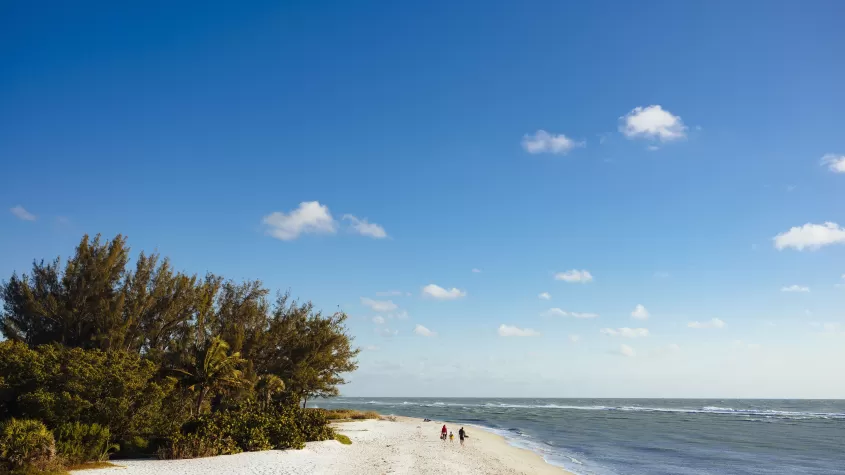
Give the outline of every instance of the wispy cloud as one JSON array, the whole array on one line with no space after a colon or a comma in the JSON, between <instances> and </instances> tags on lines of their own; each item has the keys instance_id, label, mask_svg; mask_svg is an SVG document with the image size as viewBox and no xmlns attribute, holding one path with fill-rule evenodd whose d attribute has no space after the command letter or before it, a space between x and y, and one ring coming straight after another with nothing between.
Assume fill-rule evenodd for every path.
<instances>
[{"instance_id":1,"label":"wispy cloud","mask_svg":"<svg viewBox=\"0 0 845 475\"><path fill-rule=\"evenodd\" d=\"M366 218L360 219L350 214L345 214L342 219L349 221L352 230L358 234L378 239L382 239L387 237L387 233L381 225L374 223L369 223Z\"/></svg>"},{"instance_id":2,"label":"wispy cloud","mask_svg":"<svg viewBox=\"0 0 845 475\"><path fill-rule=\"evenodd\" d=\"M570 283L588 283L594 281L593 277L589 271L585 270L580 270L575 269L557 273L554 276L555 280L561 280Z\"/></svg>"},{"instance_id":3,"label":"wispy cloud","mask_svg":"<svg viewBox=\"0 0 845 475\"><path fill-rule=\"evenodd\" d=\"M827 154L822 157L821 161L822 165L827 166L829 170L835 173L845 173L845 155Z\"/></svg>"},{"instance_id":4,"label":"wispy cloud","mask_svg":"<svg viewBox=\"0 0 845 475\"><path fill-rule=\"evenodd\" d=\"M629 138L641 138L654 139L664 142L682 139L686 137L687 128L680 117L665 110L658 104L645 107L637 107L620 119L619 131Z\"/></svg>"},{"instance_id":5,"label":"wispy cloud","mask_svg":"<svg viewBox=\"0 0 845 475\"><path fill-rule=\"evenodd\" d=\"M361 297L360 300L361 304L366 306L370 308L376 312L390 312L398 309L398 306L390 300L382 301L372 299L364 297Z\"/></svg>"},{"instance_id":6,"label":"wispy cloud","mask_svg":"<svg viewBox=\"0 0 845 475\"><path fill-rule=\"evenodd\" d=\"M794 285L790 285L792 286L785 286L780 289L781 292L810 292L810 288L806 286Z\"/></svg>"},{"instance_id":7,"label":"wispy cloud","mask_svg":"<svg viewBox=\"0 0 845 475\"><path fill-rule=\"evenodd\" d=\"M466 296L466 292L456 288L446 289L435 284L430 284L423 287L422 291L423 295L432 298L439 300L452 300L464 297Z\"/></svg>"},{"instance_id":8,"label":"wispy cloud","mask_svg":"<svg viewBox=\"0 0 845 475\"><path fill-rule=\"evenodd\" d=\"M523 329L515 326L510 326L502 323L498 329L498 334L503 337L527 337L538 336L541 334L533 329L527 328Z\"/></svg>"},{"instance_id":9,"label":"wispy cloud","mask_svg":"<svg viewBox=\"0 0 845 475\"><path fill-rule=\"evenodd\" d=\"M580 335L574 334L572 334L568 336L569 341L573 343L577 343L580 342L581 338Z\"/></svg>"},{"instance_id":10,"label":"wispy cloud","mask_svg":"<svg viewBox=\"0 0 845 475\"><path fill-rule=\"evenodd\" d=\"M551 299L551 295L547 292L543 292L538 295L539 300L540 299L545 300L549 300Z\"/></svg>"},{"instance_id":11,"label":"wispy cloud","mask_svg":"<svg viewBox=\"0 0 845 475\"><path fill-rule=\"evenodd\" d=\"M533 134L525 134L522 141L522 148L529 153L534 154L547 153L565 155L574 148L586 146L586 142L580 141L576 141L562 134L553 135L543 130L539 130Z\"/></svg>"},{"instance_id":12,"label":"wispy cloud","mask_svg":"<svg viewBox=\"0 0 845 475\"><path fill-rule=\"evenodd\" d=\"M541 314L542 316L547 317L570 317L582 319L587 319L596 318L600 315L593 313L589 313L571 312L565 311L559 308L550 308Z\"/></svg>"},{"instance_id":13,"label":"wispy cloud","mask_svg":"<svg viewBox=\"0 0 845 475\"><path fill-rule=\"evenodd\" d=\"M647 337L649 333L648 329L644 328L632 328L624 327L615 329L611 328L604 328L600 330L600 334L601 333L608 336L616 337L617 336L625 338L636 338Z\"/></svg>"},{"instance_id":14,"label":"wispy cloud","mask_svg":"<svg viewBox=\"0 0 845 475\"><path fill-rule=\"evenodd\" d=\"M831 222L827 222L823 224L817 224L807 223L799 227L792 227L789 231L779 234L773 238L775 248L782 250L788 248L793 248L799 251L807 249L812 251L828 245L845 243L845 228L840 227L837 223Z\"/></svg>"},{"instance_id":15,"label":"wispy cloud","mask_svg":"<svg viewBox=\"0 0 845 475\"><path fill-rule=\"evenodd\" d=\"M378 324L383 324L385 323L385 319L381 316L376 316L372 318L373 323Z\"/></svg>"},{"instance_id":16,"label":"wispy cloud","mask_svg":"<svg viewBox=\"0 0 845 475\"><path fill-rule=\"evenodd\" d=\"M687 326L690 328L699 329L720 329L726 326L726 323L720 319L716 318L710 319L712 320L702 322L698 321L689 322Z\"/></svg>"},{"instance_id":17,"label":"wispy cloud","mask_svg":"<svg viewBox=\"0 0 845 475\"><path fill-rule=\"evenodd\" d=\"M643 320L648 319L650 315L647 309L639 303L631 313L631 317L635 319Z\"/></svg>"},{"instance_id":18,"label":"wispy cloud","mask_svg":"<svg viewBox=\"0 0 845 475\"><path fill-rule=\"evenodd\" d=\"M398 335L399 331L394 329L390 329L385 327L376 327L374 331L375 331L375 333L383 337L389 338Z\"/></svg>"},{"instance_id":19,"label":"wispy cloud","mask_svg":"<svg viewBox=\"0 0 845 475\"><path fill-rule=\"evenodd\" d=\"M26 221L34 221L38 218L23 207L18 205L10 209L10 212L15 216L20 219Z\"/></svg>"},{"instance_id":20,"label":"wispy cloud","mask_svg":"<svg viewBox=\"0 0 845 475\"><path fill-rule=\"evenodd\" d=\"M376 292L375 295L380 297L397 296L408 296L412 295L408 292L406 292L395 290L391 290L393 291L386 291Z\"/></svg>"},{"instance_id":21,"label":"wispy cloud","mask_svg":"<svg viewBox=\"0 0 845 475\"><path fill-rule=\"evenodd\" d=\"M635 357L636 355L636 351L631 347L627 345L623 344L622 343L619 347L618 352L620 355L627 357Z\"/></svg>"},{"instance_id":22,"label":"wispy cloud","mask_svg":"<svg viewBox=\"0 0 845 475\"><path fill-rule=\"evenodd\" d=\"M368 351L378 351L379 349L379 347L375 345L369 345L364 348Z\"/></svg>"},{"instance_id":23,"label":"wispy cloud","mask_svg":"<svg viewBox=\"0 0 845 475\"><path fill-rule=\"evenodd\" d=\"M417 324L415 327L414 332L415 334L426 337L432 337L437 335L437 333L430 330L424 326Z\"/></svg>"}]
</instances>

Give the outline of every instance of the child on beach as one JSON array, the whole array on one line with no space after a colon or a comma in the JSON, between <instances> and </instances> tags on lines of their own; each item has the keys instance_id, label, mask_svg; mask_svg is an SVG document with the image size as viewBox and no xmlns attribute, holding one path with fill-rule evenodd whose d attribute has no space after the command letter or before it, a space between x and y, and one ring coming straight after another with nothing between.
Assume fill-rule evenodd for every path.
<instances>
[{"instance_id":1,"label":"child on beach","mask_svg":"<svg viewBox=\"0 0 845 475\"><path fill-rule=\"evenodd\" d=\"M451 431L449 434L449 438L450 442L453 442L454 440L454 435Z\"/></svg>"}]
</instances>

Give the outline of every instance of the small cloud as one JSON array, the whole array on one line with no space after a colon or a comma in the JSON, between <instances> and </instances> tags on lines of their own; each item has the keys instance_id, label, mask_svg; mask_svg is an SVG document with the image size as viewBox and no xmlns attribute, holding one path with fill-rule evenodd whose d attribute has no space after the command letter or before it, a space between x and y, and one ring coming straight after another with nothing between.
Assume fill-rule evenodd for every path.
<instances>
[{"instance_id":1,"label":"small cloud","mask_svg":"<svg viewBox=\"0 0 845 475\"><path fill-rule=\"evenodd\" d=\"M55 219L56 224L62 226L66 226L70 224L71 222L70 218L69 218L65 216L57 216Z\"/></svg>"},{"instance_id":2,"label":"small cloud","mask_svg":"<svg viewBox=\"0 0 845 475\"><path fill-rule=\"evenodd\" d=\"M385 323L385 319L381 316L376 316L372 318L372 322L376 324L383 324Z\"/></svg>"},{"instance_id":3,"label":"small cloud","mask_svg":"<svg viewBox=\"0 0 845 475\"><path fill-rule=\"evenodd\" d=\"M390 319L396 318L397 319L407 319L409 316L406 310L401 310L395 313L390 313L386 316Z\"/></svg>"},{"instance_id":4,"label":"small cloud","mask_svg":"<svg viewBox=\"0 0 845 475\"><path fill-rule=\"evenodd\" d=\"M789 192L791 192L797 189L797 185L787 185L786 187L786 191Z\"/></svg>"},{"instance_id":5,"label":"small cloud","mask_svg":"<svg viewBox=\"0 0 845 475\"><path fill-rule=\"evenodd\" d=\"M732 344L733 348L738 349L746 349L754 351L758 350L762 348L762 344L744 342L741 340L734 340Z\"/></svg>"},{"instance_id":6,"label":"small cloud","mask_svg":"<svg viewBox=\"0 0 845 475\"><path fill-rule=\"evenodd\" d=\"M383 337L389 338L398 335L398 330L391 329L384 327L376 327L374 331L375 331L375 333Z\"/></svg>"},{"instance_id":7,"label":"small cloud","mask_svg":"<svg viewBox=\"0 0 845 475\"><path fill-rule=\"evenodd\" d=\"M287 241L296 239L302 234L328 234L336 232L336 223L327 206L323 205L316 201L300 203L299 207L289 213L274 212L264 217L262 222L266 227L266 233L275 238Z\"/></svg>"},{"instance_id":8,"label":"small cloud","mask_svg":"<svg viewBox=\"0 0 845 475\"><path fill-rule=\"evenodd\" d=\"M540 333L532 329L528 328L522 329L515 326L511 326L503 324L502 323L498 329L499 336L506 337L526 337L539 336Z\"/></svg>"},{"instance_id":9,"label":"small cloud","mask_svg":"<svg viewBox=\"0 0 845 475\"><path fill-rule=\"evenodd\" d=\"M580 335L577 335L573 334L568 336L569 341L573 343L577 343L580 342L581 339Z\"/></svg>"},{"instance_id":10,"label":"small cloud","mask_svg":"<svg viewBox=\"0 0 845 475\"><path fill-rule=\"evenodd\" d=\"M391 301L392 300L383 301L362 297L360 299L361 304L366 306L370 308L376 312L390 312L398 309L398 306Z\"/></svg>"},{"instance_id":11,"label":"small cloud","mask_svg":"<svg viewBox=\"0 0 845 475\"><path fill-rule=\"evenodd\" d=\"M726 326L726 323L720 319L714 318L709 321L702 322L696 321L689 322L687 326L690 328L701 329L720 329Z\"/></svg>"},{"instance_id":12,"label":"small cloud","mask_svg":"<svg viewBox=\"0 0 845 475\"><path fill-rule=\"evenodd\" d=\"M483 271L477 268L474 268L470 271L473 273L480 273Z\"/></svg>"},{"instance_id":13,"label":"small cloud","mask_svg":"<svg viewBox=\"0 0 845 475\"><path fill-rule=\"evenodd\" d=\"M827 154L821 158L821 164L828 167L828 169L834 173L845 173L845 155Z\"/></svg>"},{"instance_id":14,"label":"small cloud","mask_svg":"<svg viewBox=\"0 0 845 475\"><path fill-rule=\"evenodd\" d=\"M636 355L636 351L631 347L627 345L623 344L622 343L619 347L618 353L623 356L628 357L635 357Z\"/></svg>"},{"instance_id":15,"label":"small cloud","mask_svg":"<svg viewBox=\"0 0 845 475\"><path fill-rule=\"evenodd\" d=\"M781 292L810 292L810 288L806 286L792 285L790 286L785 286L780 289Z\"/></svg>"},{"instance_id":16,"label":"small cloud","mask_svg":"<svg viewBox=\"0 0 845 475\"><path fill-rule=\"evenodd\" d=\"M377 239L382 239L387 237L387 233L382 226L374 223L369 223L366 218L360 219L350 214L345 214L343 217L344 220L350 221L352 230L356 233L365 236L371 237Z\"/></svg>"},{"instance_id":17,"label":"small cloud","mask_svg":"<svg viewBox=\"0 0 845 475\"><path fill-rule=\"evenodd\" d=\"M586 142L578 142L567 137L563 134L555 135L549 133L544 130L539 130L532 135L528 134L524 135L522 142L523 149L529 153L534 154L547 153L565 155L573 149L579 147L586 147Z\"/></svg>"},{"instance_id":18,"label":"small cloud","mask_svg":"<svg viewBox=\"0 0 845 475\"><path fill-rule=\"evenodd\" d=\"M639 303L631 313L631 317L635 319L643 320L648 319L650 315L647 309Z\"/></svg>"},{"instance_id":19,"label":"small cloud","mask_svg":"<svg viewBox=\"0 0 845 475\"><path fill-rule=\"evenodd\" d=\"M641 138L654 139L665 142L686 138L686 128L680 116L676 116L665 110L659 105L652 105L647 107L637 107L626 115L620 118L619 130L628 138Z\"/></svg>"},{"instance_id":20,"label":"small cloud","mask_svg":"<svg viewBox=\"0 0 845 475\"><path fill-rule=\"evenodd\" d=\"M452 300L464 297L466 296L466 292L457 288L447 289L434 284L430 284L422 288L423 295L429 297L439 300Z\"/></svg>"},{"instance_id":21,"label":"small cloud","mask_svg":"<svg viewBox=\"0 0 845 475\"><path fill-rule=\"evenodd\" d=\"M543 292L538 295L539 300L540 299L545 300L549 300L551 299L551 295L547 292Z\"/></svg>"},{"instance_id":22,"label":"small cloud","mask_svg":"<svg viewBox=\"0 0 845 475\"><path fill-rule=\"evenodd\" d=\"M547 317L570 317L582 319L587 319L596 318L600 315L593 313L587 313L571 312L565 311L559 308L551 308L541 314L542 316Z\"/></svg>"},{"instance_id":23,"label":"small cloud","mask_svg":"<svg viewBox=\"0 0 845 475\"><path fill-rule=\"evenodd\" d=\"M670 352L675 353L680 352L681 349L679 345L674 343L672 344L667 345L666 349Z\"/></svg>"},{"instance_id":24,"label":"small cloud","mask_svg":"<svg viewBox=\"0 0 845 475\"><path fill-rule=\"evenodd\" d=\"M779 234L773 238L775 248L782 250L788 248L793 248L799 251L806 249L813 251L828 245L845 243L845 230L836 223L832 222L827 222L823 224L817 224L807 223L800 227L792 227L789 231Z\"/></svg>"},{"instance_id":25,"label":"small cloud","mask_svg":"<svg viewBox=\"0 0 845 475\"><path fill-rule=\"evenodd\" d=\"M554 276L555 280L561 280L570 283L588 283L594 281L593 277L589 271L585 270L578 270L574 269L568 271L556 273Z\"/></svg>"},{"instance_id":26,"label":"small cloud","mask_svg":"<svg viewBox=\"0 0 845 475\"><path fill-rule=\"evenodd\" d=\"M612 134L608 132L597 134L595 135L597 136L599 141L599 145L602 145L607 142Z\"/></svg>"},{"instance_id":27,"label":"small cloud","mask_svg":"<svg viewBox=\"0 0 845 475\"><path fill-rule=\"evenodd\" d=\"M812 314L812 313L809 309L805 309L804 312L805 316L811 316Z\"/></svg>"},{"instance_id":28,"label":"small cloud","mask_svg":"<svg viewBox=\"0 0 845 475\"><path fill-rule=\"evenodd\" d=\"M649 145L646 147L648 151L656 151L660 150L660 147L656 145Z\"/></svg>"},{"instance_id":29,"label":"small cloud","mask_svg":"<svg viewBox=\"0 0 845 475\"><path fill-rule=\"evenodd\" d=\"M615 329L611 328L604 328L600 330L600 334L601 333L608 336L616 337L617 336L625 338L634 338L647 337L649 333L648 329L644 328L632 328L624 327Z\"/></svg>"},{"instance_id":30,"label":"small cloud","mask_svg":"<svg viewBox=\"0 0 845 475\"><path fill-rule=\"evenodd\" d=\"M10 209L10 212L15 216L20 219L26 221L34 221L38 218L26 210L26 209L19 205L16 206Z\"/></svg>"},{"instance_id":31,"label":"small cloud","mask_svg":"<svg viewBox=\"0 0 845 475\"><path fill-rule=\"evenodd\" d=\"M368 345L365 349L368 351L378 351L379 349L379 347L375 345Z\"/></svg>"},{"instance_id":32,"label":"small cloud","mask_svg":"<svg viewBox=\"0 0 845 475\"><path fill-rule=\"evenodd\" d=\"M415 327L414 332L415 334L426 337L432 337L437 335L437 333L432 331L425 327L419 324L418 323Z\"/></svg>"}]
</instances>

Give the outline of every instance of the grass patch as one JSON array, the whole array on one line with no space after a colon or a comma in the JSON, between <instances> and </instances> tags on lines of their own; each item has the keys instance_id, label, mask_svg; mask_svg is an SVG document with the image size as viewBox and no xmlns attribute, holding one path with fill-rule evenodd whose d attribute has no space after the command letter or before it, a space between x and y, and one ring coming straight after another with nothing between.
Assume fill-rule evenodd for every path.
<instances>
[{"instance_id":1,"label":"grass patch","mask_svg":"<svg viewBox=\"0 0 845 475\"><path fill-rule=\"evenodd\" d=\"M79 470L99 469L104 468L116 467L119 466L107 461L100 462L93 462L75 465L73 465L66 467L66 471Z\"/></svg>"},{"instance_id":2,"label":"grass patch","mask_svg":"<svg viewBox=\"0 0 845 475\"><path fill-rule=\"evenodd\" d=\"M342 444L346 445L350 445L353 443L352 442L349 437L346 436L341 434L335 434L335 440L336 440Z\"/></svg>"},{"instance_id":3,"label":"grass patch","mask_svg":"<svg viewBox=\"0 0 845 475\"><path fill-rule=\"evenodd\" d=\"M324 410L327 419L331 421L352 420L356 420L379 419L380 415L374 411L361 411L345 409L332 409L330 410Z\"/></svg>"}]
</instances>

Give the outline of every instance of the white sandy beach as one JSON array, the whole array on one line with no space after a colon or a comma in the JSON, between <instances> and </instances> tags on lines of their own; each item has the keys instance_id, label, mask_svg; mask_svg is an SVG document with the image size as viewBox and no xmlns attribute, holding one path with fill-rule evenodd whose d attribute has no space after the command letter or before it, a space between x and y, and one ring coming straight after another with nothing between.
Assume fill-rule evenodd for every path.
<instances>
[{"instance_id":1,"label":"white sandy beach","mask_svg":"<svg viewBox=\"0 0 845 475\"><path fill-rule=\"evenodd\" d=\"M500 436L473 426L464 426L470 437L462 448L456 435L460 426L446 424L456 434L453 442L439 440L439 432L443 422L423 422L419 419L398 418L396 422L372 420L337 423L338 432L352 439L352 445L343 445L336 441L312 442L303 450L267 451L197 459L161 461L157 460L115 461L118 467L95 470L97 474L118 473L122 475L166 475L170 474L199 475L224 474L276 475L334 474L364 475L387 474L519 474L564 475L569 472L548 464L539 456L529 451L511 446ZM81 475L96 473L93 469L72 472Z\"/></svg>"}]
</instances>

